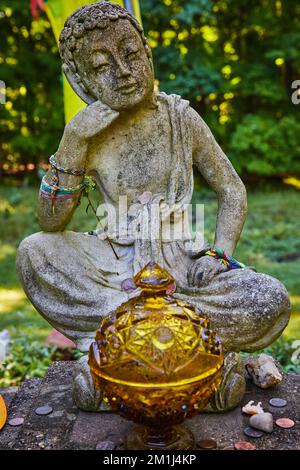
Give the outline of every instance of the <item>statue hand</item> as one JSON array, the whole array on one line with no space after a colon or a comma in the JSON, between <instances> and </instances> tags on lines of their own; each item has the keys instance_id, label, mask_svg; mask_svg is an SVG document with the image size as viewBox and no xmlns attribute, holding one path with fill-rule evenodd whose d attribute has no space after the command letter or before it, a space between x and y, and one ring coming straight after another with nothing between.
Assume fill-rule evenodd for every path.
<instances>
[{"instance_id":1,"label":"statue hand","mask_svg":"<svg viewBox=\"0 0 300 470\"><path fill-rule=\"evenodd\" d=\"M192 264L187 274L188 282L190 286L199 287L206 284L216 275L224 271L224 267L220 261L215 259L210 256L203 256L192 263Z\"/></svg>"},{"instance_id":2,"label":"statue hand","mask_svg":"<svg viewBox=\"0 0 300 470\"><path fill-rule=\"evenodd\" d=\"M82 110L72 118L70 122L66 125L65 132L73 137L73 138L78 139L81 141L86 141L90 138L98 134L105 129L119 116L119 112L115 111L105 104L99 101L96 101Z\"/></svg>"}]
</instances>

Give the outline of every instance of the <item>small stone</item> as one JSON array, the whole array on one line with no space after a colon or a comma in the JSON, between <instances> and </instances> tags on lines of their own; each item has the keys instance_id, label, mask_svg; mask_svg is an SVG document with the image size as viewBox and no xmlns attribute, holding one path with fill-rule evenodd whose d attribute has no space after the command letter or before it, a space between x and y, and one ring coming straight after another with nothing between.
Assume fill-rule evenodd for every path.
<instances>
[{"instance_id":1,"label":"small stone","mask_svg":"<svg viewBox=\"0 0 300 470\"><path fill-rule=\"evenodd\" d=\"M273 398L269 400L269 404L272 406L277 407L285 407L287 405L287 401L285 399L277 398Z\"/></svg>"},{"instance_id":2,"label":"small stone","mask_svg":"<svg viewBox=\"0 0 300 470\"><path fill-rule=\"evenodd\" d=\"M249 375L254 383L260 388L265 389L269 388L281 382L282 380L282 376L278 369L274 360L271 356L264 354L260 354L260 355L247 358L245 363L245 367Z\"/></svg>"},{"instance_id":3,"label":"small stone","mask_svg":"<svg viewBox=\"0 0 300 470\"><path fill-rule=\"evenodd\" d=\"M282 428L287 429L294 427L295 424L294 421L288 418L280 418L276 420L276 424L277 426Z\"/></svg>"},{"instance_id":4,"label":"small stone","mask_svg":"<svg viewBox=\"0 0 300 470\"><path fill-rule=\"evenodd\" d=\"M57 348L64 349L68 348L72 349L76 347L73 341L72 341L56 330L52 330L49 336L45 339L45 344L53 346L56 346Z\"/></svg>"},{"instance_id":5,"label":"small stone","mask_svg":"<svg viewBox=\"0 0 300 470\"><path fill-rule=\"evenodd\" d=\"M35 411L35 413L38 415L47 415L51 413L52 413L53 409L51 406L45 405L46 406L38 407Z\"/></svg>"},{"instance_id":6,"label":"small stone","mask_svg":"<svg viewBox=\"0 0 300 470\"><path fill-rule=\"evenodd\" d=\"M168 295L172 295L176 290L176 284L175 282L173 283L168 286L167 286L166 290L166 294Z\"/></svg>"},{"instance_id":7,"label":"small stone","mask_svg":"<svg viewBox=\"0 0 300 470\"><path fill-rule=\"evenodd\" d=\"M121 287L123 291L128 292L132 292L136 290L137 288L137 287L134 282L132 278L128 278L124 280L123 280L121 284Z\"/></svg>"},{"instance_id":8,"label":"small stone","mask_svg":"<svg viewBox=\"0 0 300 470\"><path fill-rule=\"evenodd\" d=\"M116 446L115 442L108 440L107 441L103 441L99 442L96 446L96 450L113 450L117 447Z\"/></svg>"},{"instance_id":9,"label":"small stone","mask_svg":"<svg viewBox=\"0 0 300 470\"><path fill-rule=\"evenodd\" d=\"M76 419L76 415L72 413L67 413L67 419L71 421L74 421Z\"/></svg>"},{"instance_id":10,"label":"small stone","mask_svg":"<svg viewBox=\"0 0 300 470\"><path fill-rule=\"evenodd\" d=\"M151 200L152 196L152 192L148 191L145 191L144 193L140 195L138 199L141 204L144 205L146 204Z\"/></svg>"},{"instance_id":11,"label":"small stone","mask_svg":"<svg viewBox=\"0 0 300 470\"><path fill-rule=\"evenodd\" d=\"M264 433L262 431L254 429L251 427L246 427L244 430L244 434L248 437L254 438L258 438L262 437Z\"/></svg>"},{"instance_id":12,"label":"small stone","mask_svg":"<svg viewBox=\"0 0 300 470\"><path fill-rule=\"evenodd\" d=\"M59 410L55 411L55 412L51 414L50 418L59 418L63 416L64 415L64 411L62 410Z\"/></svg>"},{"instance_id":13,"label":"small stone","mask_svg":"<svg viewBox=\"0 0 300 470\"><path fill-rule=\"evenodd\" d=\"M23 425L24 421L24 418L20 417L15 417L8 421L8 424L11 426L16 427L22 425Z\"/></svg>"},{"instance_id":14,"label":"small stone","mask_svg":"<svg viewBox=\"0 0 300 470\"><path fill-rule=\"evenodd\" d=\"M252 400L242 407L242 411L243 413L251 415L260 414L264 413L264 411L261 405L261 401L260 403L259 401L257 405L255 405L253 400Z\"/></svg>"},{"instance_id":15,"label":"small stone","mask_svg":"<svg viewBox=\"0 0 300 470\"><path fill-rule=\"evenodd\" d=\"M234 448L237 450L255 450L256 448L257 447L253 444L247 441L239 441L234 444Z\"/></svg>"},{"instance_id":16,"label":"small stone","mask_svg":"<svg viewBox=\"0 0 300 470\"><path fill-rule=\"evenodd\" d=\"M197 446L202 449L216 449L217 447L217 442L211 439L207 439L205 440L201 440L197 442Z\"/></svg>"},{"instance_id":17,"label":"small stone","mask_svg":"<svg viewBox=\"0 0 300 470\"><path fill-rule=\"evenodd\" d=\"M250 426L254 428L265 432L270 433L273 431L273 417L271 413L267 412L266 413L258 414L251 416L249 422Z\"/></svg>"}]
</instances>

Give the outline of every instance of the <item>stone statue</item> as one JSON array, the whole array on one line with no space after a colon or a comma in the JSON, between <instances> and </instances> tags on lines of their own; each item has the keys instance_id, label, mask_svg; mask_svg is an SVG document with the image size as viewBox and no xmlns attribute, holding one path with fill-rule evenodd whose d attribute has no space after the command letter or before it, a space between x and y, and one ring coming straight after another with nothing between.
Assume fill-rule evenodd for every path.
<instances>
[{"instance_id":1,"label":"stone statue","mask_svg":"<svg viewBox=\"0 0 300 470\"><path fill-rule=\"evenodd\" d=\"M60 50L64 72L74 90L88 105L67 124L54 161L45 178L39 198L38 216L42 231L22 240L17 255L17 267L25 292L37 310L51 325L76 343L83 352L87 351L103 316L136 294L122 288L123 281L132 277L152 258L171 273L177 284L176 297L195 305L209 316L213 328L219 333L227 355L224 370L224 381L212 404L212 409L227 409L237 405L244 392L244 375L238 351L253 351L266 347L280 335L289 321L290 307L287 290L278 280L249 268L225 270L221 261L206 254L209 247L205 244L191 251L188 239L164 240L162 231L154 241L108 236L100 232L76 233L65 229L81 198L83 173L93 178L105 201L118 209L119 198L126 195L129 206L134 205L135 211L128 218L129 222L145 213L155 202L160 207L169 207L169 214L174 215L191 201L193 189L193 165L195 165L218 196L219 203L214 246L232 257L244 224L247 207L245 187L230 162L217 143L207 125L187 101L178 96L155 91L151 50L139 24L127 11L116 4L104 1L79 8L67 20L60 36ZM86 361L83 357L78 364L74 379L74 393L77 404L84 409L98 409L102 399L93 388ZM71 174L60 171L60 166L79 169ZM53 194L46 191L56 183L54 207ZM53 166L57 168L58 180L53 182ZM72 193L58 189L75 187Z\"/></svg>"}]
</instances>

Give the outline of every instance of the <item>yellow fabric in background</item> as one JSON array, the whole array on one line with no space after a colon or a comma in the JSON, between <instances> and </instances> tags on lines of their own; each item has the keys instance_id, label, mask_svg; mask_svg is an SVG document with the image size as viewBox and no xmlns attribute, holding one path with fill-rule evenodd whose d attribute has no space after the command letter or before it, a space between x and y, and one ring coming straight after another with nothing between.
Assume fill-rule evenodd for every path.
<instances>
[{"instance_id":1,"label":"yellow fabric in background","mask_svg":"<svg viewBox=\"0 0 300 470\"><path fill-rule=\"evenodd\" d=\"M62 28L67 17L78 8L84 5L95 3L95 0L90 1L84 0L48 0L45 4L45 9L53 30L57 43ZM64 110L65 112L65 122L67 122L85 106L85 104L76 94L70 86L66 78L63 75ZM142 24L139 4L139 0L131 0L134 14L138 21ZM124 0L114 0L114 2L124 7Z\"/></svg>"}]
</instances>

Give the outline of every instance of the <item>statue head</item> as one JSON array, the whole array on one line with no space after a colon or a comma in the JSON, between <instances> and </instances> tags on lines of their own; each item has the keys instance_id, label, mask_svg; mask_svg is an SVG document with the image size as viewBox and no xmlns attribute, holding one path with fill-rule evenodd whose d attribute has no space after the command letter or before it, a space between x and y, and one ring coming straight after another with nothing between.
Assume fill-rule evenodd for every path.
<instances>
[{"instance_id":1,"label":"statue head","mask_svg":"<svg viewBox=\"0 0 300 470\"><path fill-rule=\"evenodd\" d=\"M81 7L68 17L61 32L59 47L63 65L63 70L70 84L79 97L89 104L97 100L101 101L116 111L133 108L147 99L155 106L154 79L152 56L150 47L137 20L125 9L114 3L103 1Z\"/></svg>"}]
</instances>

